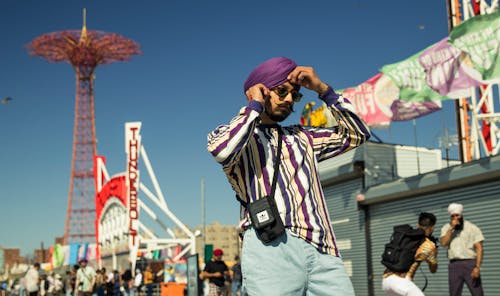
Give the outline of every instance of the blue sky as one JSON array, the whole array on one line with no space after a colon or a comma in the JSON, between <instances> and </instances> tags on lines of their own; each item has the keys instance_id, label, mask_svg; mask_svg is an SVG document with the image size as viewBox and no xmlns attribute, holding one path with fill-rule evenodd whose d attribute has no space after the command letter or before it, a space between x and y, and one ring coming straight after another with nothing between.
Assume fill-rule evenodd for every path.
<instances>
[{"instance_id":1,"label":"blue sky","mask_svg":"<svg viewBox=\"0 0 500 296\"><path fill-rule=\"evenodd\" d=\"M50 32L82 28L82 8L87 8L87 29L118 33L139 43L143 54L125 63L120 62L96 68L95 109L98 153L107 157L109 173L113 174L125 171L124 124L128 121L141 121L143 141L170 209L187 225L196 226L201 224L201 179L205 178L206 222L218 221L223 224L236 224L238 217L238 205L221 169L206 151L206 135L217 125L228 122L246 102L241 88L249 72L259 63L273 56L289 56L299 64L313 66L323 80L338 89L358 85L377 73L382 66L402 60L449 35L445 1L428 0L414 1L367 0L255 1L26 1L5 0L0 2L0 35L2 39L0 50L0 97L12 96L13 100L7 105L0 105L0 209L0 246L21 249L23 254L29 253L43 242L46 247L53 243L53 238L63 234L66 215L71 159L75 90L74 70L66 63L51 64L40 58L28 56L25 46L37 36ZM438 139L446 126L453 134L456 130L453 101L446 101L443 110L416 120L418 145L438 149ZM412 121L395 123L387 130L373 129L384 142L415 145L415 137ZM317 100L315 94L305 90L305 99L295 107L297 111L285 123L296 124L305 102Z\"/></svg>"}]
</instances>

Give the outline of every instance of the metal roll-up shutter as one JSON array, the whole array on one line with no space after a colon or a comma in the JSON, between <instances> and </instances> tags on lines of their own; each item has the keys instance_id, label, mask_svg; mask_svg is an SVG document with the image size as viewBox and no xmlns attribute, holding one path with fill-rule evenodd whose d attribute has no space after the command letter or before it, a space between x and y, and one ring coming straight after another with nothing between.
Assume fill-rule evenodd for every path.
<instances>
[{"instance_id":1,"label":"metal roll-up shutter","mask_svg":"<svg viewBox=\"0 0 500 296\"><path fill-rule=\"evenodd\" d=\"M436 214L437 222L434 233L435 237L439 238L442 226L450 221L447 211L448 205L452 202L457 202L464 205L464 218L477 225L482 231L485 238L483 264L481 270L483 286L485 295L496 295L500 289L500 264L500 231L498 231L498 216L500 212L500 181L498 181L452 189L445 191L406 198L369 206L370 216L370 244L373 252L371 259L373 263L374 289L375 295L386 295L381 289L381 284L384 267L380 262L384 246L389 240L394 225L405 224L416 225L420 212L430 212ZM428 285L424 295L431 296L448 295L448 261L446 248L439 247L438 260L438 271L434 274L430 273L426 264L422 265L416 273L415 282L419 287L423 287L425 282L421 270L423 270L428 279ZM470 295L468 289L464 286L463 295Z\"/></svg>"},{"instance_id":2,"label":"metal roll-up shutter","mask_svg":"<svg viewBox=\"0 0 500 296\"><path fill-rule=\"evenodd\" d=\"M341 254L347 272L350 277L354 287L356 295L368 295L367 288L368 290L366 264L365 232L364 223L364 212L358 209L356 198L362 187L362 178L357 178L344 182L324 187L325 197L329 213L335 234L337 245Z\"/></svg>"}]
</instances>

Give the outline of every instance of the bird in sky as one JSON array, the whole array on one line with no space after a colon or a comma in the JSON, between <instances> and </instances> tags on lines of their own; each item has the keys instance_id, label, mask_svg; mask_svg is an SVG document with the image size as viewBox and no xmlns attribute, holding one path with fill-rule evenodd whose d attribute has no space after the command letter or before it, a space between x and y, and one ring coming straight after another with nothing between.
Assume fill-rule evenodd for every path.
<instances>
[{"instance_id":1,"label":"bird in sky","mask_svg":"<svg viewBox=\"0 0 500 296\"><path fill-rule=\"evenodd\" d=\"M1 102L3 105L7 105L12 99L12 98L8 96L8 97L3 98L1 101Z\"/></svg>"}]
</instances>

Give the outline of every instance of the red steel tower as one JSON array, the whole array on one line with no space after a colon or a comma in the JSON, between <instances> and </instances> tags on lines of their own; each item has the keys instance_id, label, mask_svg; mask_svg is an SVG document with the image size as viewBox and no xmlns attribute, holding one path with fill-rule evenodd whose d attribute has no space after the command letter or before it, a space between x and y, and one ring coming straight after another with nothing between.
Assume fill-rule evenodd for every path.
<instances>
[{"instance_id":1,"label":"red steel tower","mask_svg":"<svg viewBox=\"0 0 500 296\"><path fill-rule=\"evenodd\" d=\"M93 158L96 153L96 138L94 108L94 70L99 65L112 63L116 61L129 61L132 55L141 53L139 44L118 34L95 31L87 31L85 21L85 10L82 30L69 30L50 33L39 36L26 46L31 56L39 56L50 62L69 62L73 67L76 74L76 88L73 145L70 184L64 234L64 244L76 242L95 242L95 186L93 170Z\"/></svg>"}]
</instances>

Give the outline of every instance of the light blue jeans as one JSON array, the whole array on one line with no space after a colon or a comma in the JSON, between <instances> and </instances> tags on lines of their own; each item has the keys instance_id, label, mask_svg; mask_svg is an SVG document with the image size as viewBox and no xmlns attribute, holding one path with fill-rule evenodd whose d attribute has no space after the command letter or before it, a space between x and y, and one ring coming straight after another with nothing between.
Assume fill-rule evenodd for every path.
<instances>
[{"instance_id":1,"label":"light blue jeans","mask_svg":"<svg viewBox=\"0 0 500 296\"><path fill-rule=\"evenodd\" d=\"M242 270L243 280L242 295L283 295L346 296L355 296L351 281L346 272L341 258L332 255L320 253L317 249L303 240L291 234L287 229L285 234L266 245L258 239L254 229L250 228L244 234L242 250Z\"/></svg>"}]
</instances>

